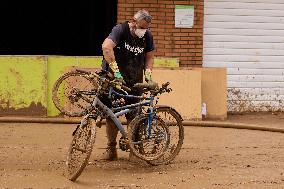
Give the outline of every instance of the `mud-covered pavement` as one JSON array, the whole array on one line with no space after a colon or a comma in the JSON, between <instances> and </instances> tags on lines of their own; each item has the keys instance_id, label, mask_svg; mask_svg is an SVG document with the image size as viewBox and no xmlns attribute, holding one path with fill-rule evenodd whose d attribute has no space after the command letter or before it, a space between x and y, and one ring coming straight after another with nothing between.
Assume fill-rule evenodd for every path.
<instances>
[{"instance_id":1,"label":"mud-covered pavement","mask_svg":"<svg viewBox=\"0 0 284 189\"><path fill-rule=\"evenodd\" d=\"M106 140L104 128L98 129L97 137L94 150L88 166L75 183L68 180L63 175L67 150L71 139L71 134L76 125L68 124L4 123L0 123L0 188L192 188L197 189L210 188L284 188L284 134L260 131L217 128L207 128L185 127L185 138L183 148L172 164L163 166L152 166L142 162L128 161L128 156L126 152L119 151L119 160L114 162L99 161L99 157L104 151ZM262 114L264 115L242 115L229 117L229 121L247 123L257 123L263 126L284 128L284 115Z\"/></svg>"}]
</instances>

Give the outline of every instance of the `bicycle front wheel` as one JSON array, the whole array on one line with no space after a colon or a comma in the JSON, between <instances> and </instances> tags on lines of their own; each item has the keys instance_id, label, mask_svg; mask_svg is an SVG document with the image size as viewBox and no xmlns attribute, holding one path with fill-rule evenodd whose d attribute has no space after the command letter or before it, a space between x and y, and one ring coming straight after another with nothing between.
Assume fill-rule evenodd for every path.
<instances>
[{"instance_id":1,"label":"bicycle front wheel","mask_svg":"<svg viewBox=\"0 0 284 189\"><path fill-rule=\"evenodd\" d=\"M157 159L161 157L167 149L169 144L169 133L168 128L162 119L157 117L153 117L152 124L150 127L149 122L149 115L143 114L136 117L129 125L129 143L130 149L134 155L143 160L148 161L152 161Z\"/></svg>"},{"instance_id":2,"label":"bicycle front wheel","mask_svg":"<svg viewBox=\"0 0 284 189\"><path fill-rule=\"evenodd\" d=\"M69 180L74 181L79 177L84 169L87 165L92 151L95 140L96 132L96 128L95 124L92 124L90 120L87 120L87 123L78 127L77 128L74 133L73 139L69 148L66 164L67 166L66 175Z\"/></svg>"},{"instance_id":3,"label":"bicycle front wheel","mask_svg":"<svg viewBox=\"0 0 284 189\"><path fill-rule=\"evenodd\" d=\"M87 107L92 101L94 99L94 95L88 94L88 92L94 91L98 88L97 84L93 78L91 78L86 74L81 73L75 71L71 72L68 72L61 76L55 83L53 87L52 94L52 99L57 109L62 113L68 116L76 117L80 117L84 115Z\"/></svg>"}]
</instances>

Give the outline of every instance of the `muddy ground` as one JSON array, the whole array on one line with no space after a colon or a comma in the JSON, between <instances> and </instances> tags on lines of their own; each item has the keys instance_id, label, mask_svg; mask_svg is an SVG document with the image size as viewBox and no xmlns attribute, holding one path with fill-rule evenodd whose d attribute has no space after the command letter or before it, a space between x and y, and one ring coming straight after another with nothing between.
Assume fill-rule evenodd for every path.
<instances>
[{"instance_id":1,"label":"muddy ground","mask_svg":"<svg viewBox=\"0 0 284 189\"><path fill-rule=\"evenodd\" d=\"M94 150L88 166L75 183L66 179L63 174L68 146L71 140L71 134L76 125L68 124L4 123L0 123L0 188L120 188L191 188L195 189L230 188L284 188L284 134L280 133L249 130L244 130L217 128L207 128L185 127L185 138L183 148L171 165L155 166L128 160L128 153L119 151L119 160L114 162L107 162L98 159L104 151L106 140L104 128L98 129L97 137ZM284 128L284 114L273 115L274 114L251 114L230 116L228 120L232 122L253 123L268 127Z\"/></svg>"}]
</instances>

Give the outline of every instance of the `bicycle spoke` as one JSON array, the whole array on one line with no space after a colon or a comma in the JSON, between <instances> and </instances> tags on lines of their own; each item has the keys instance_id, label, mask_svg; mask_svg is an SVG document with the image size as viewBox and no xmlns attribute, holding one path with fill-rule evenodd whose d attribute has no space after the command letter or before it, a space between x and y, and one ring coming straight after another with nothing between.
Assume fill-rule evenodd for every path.
<instances>
[{"instance_id":1,"label":"bicycle spoke","mask_svg":"<svg viewBox=\"0 0 284 189\"><path fill-rule=\"evenodd\" d=\"M167 127L163 122L163 121L158 118L154 118L153 123L151 127L151 134L152 135L148 136L149 132L148 121L148 116L146 115L141 115L136 118L130 124L130 131L129 135L130 139L130 147L135 155L138 157L147 161L149 160L153 160L157 159L162 156L168 145L168 140L166 136L165 138L163 133L168 133L168 131ZM163 137L158 136L161 132L163 135Z\"/></svg>"},{"instance_id":2,"label":"bicycle spoke","mask_svg":"<svg viewBox=\"0 0 284 189\"><path fill-rule=\"evenodd\" d=\"M157 107L156 112L157 116L162 119L167 126L169 130L169 136L168 134L169 140L169 144L168 149L164 152L163 156L156 160L152 161L147 162L153 165L167 164L171 162L178 154L180 150L183 143L184 133L184 131L181 118L180 117L177 112L176 112L172 109L169 107ZM160 131L156 132L160 134Z\"/></svg>"},{"instance_id":3,"label":"bicycle spoke","mask_svg":"<svg viewBox=\"0 0 284 189\"><path fill-rule=\"evenodd\" d=\"M58 79L54 85L52 92L52 98L55 105L61 113L70 116L83 116L86 112L87 106L91 103L95 96L90 94L91 91L96 91L97 85L95 81L86 75L76 72L68 72L63 75Z\"/></svg>"}]
</instances>

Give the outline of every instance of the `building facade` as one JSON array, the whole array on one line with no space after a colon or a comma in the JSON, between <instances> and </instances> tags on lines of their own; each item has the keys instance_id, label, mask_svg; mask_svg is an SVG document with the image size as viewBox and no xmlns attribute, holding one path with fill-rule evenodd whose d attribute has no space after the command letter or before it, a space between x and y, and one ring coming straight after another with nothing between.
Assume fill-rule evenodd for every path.
<instances>
[{"instance_id":1,"label":"building facade","mask_svg":"<svg viewBox=\"0 0 284 189\"><path fill-rule=\"evenodd\" d=\"M284 2L281 0L241 0L237 1L229 0L190 0L186 1L178 0L118 0L117 11L118 9L118 22L122 22L126 20L130 20L133 14L139 9L144 8L150 11L154 18L151 27L157 47L156 56L169 57L175 57L179 58L179 67L222 67L227 69L228 105L228 109L233 112L254 111L284 111L284 48L283 44L284 40ZM191 28L175 28L175 5L194 5L194 26Z\"/></svg>"},{"instance_id":2,"label":"building facade","mask_svg":"<svg viewBox=\"0 0 284 189\"><path fill-rule=\"evenodd\" d=\"M203 40L203 12L204 8L203 4L203 0L190 0L185 1L181 0L118 0L117 17L119 23L123 22L127 20L131 20L136 11L143 8L149 11L153 17L153 21L150 26L153 34L157 49L156 56L161 57L175 57L179 58L179 65L182 67L198 67L202 66ZM175 5L194 5L194 26L191 28L175 28Z\"/></svg>"},{"instance_id":3,"label":"building facade","mask_svg":"<svg viewBox=\"0 0 284 189\"><path fill-rule=\"evenodd\" d=\"M284 2L280 0L240 0L236 1L228 0L205 0L204 5L204 46L203 67L223 67L227 68L227 76L228 98L229 110L234 112L251 111L284 111L284 43Z\"/></svg>"}]
</instances>

